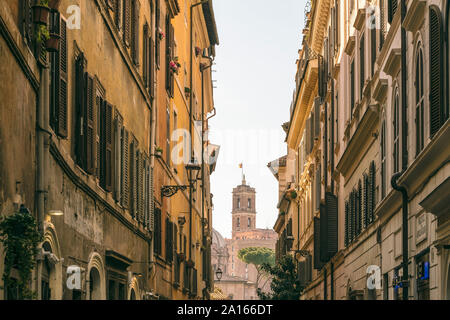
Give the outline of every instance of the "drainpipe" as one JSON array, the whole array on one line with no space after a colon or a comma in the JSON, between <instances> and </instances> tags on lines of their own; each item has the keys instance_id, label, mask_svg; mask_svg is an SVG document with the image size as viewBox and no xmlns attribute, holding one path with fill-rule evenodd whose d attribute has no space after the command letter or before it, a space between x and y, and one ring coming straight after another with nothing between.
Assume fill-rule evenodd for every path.
<instances>
[{"instance_id":1,"label":"drainpipe","mask_svg":"<svg viewBox=\"0 0 450 320\"><path fill-rule=\"evenodd\" d=\"M407 133L407 111L408 107L407 102L407 60L406 62L407 47L406 30L403 23L405 19L406 13L406 5L405 0L401 0L401 79L402 113L401 121L402 123L402 169L404 172L407 168L408 164Z\"/></svg>"},{"instance_id":2,"label":"drainpipe","mask_svg":"<svg viewBox=\"0 0 450 320\"><path fill-rule=\"evenodd\" d=\"M36 185L37 219L39 232L43 235L44 233L45 209L45 197L47 192L45 174L47 165L48 143L46 141L46 135L48 140L50 137L50 133L47 129L49 125L49 79L50 79L48 66L41 69L40 80L40 84L38 96L37 117L37 125L36 129L37 133L37 142ZM36 286L38 295L38 299L42 299L41 294L42 263L38 261L36 272Z\"/></svg>"},{"instance_id":3,"label":"drainpipe","mask_svg":"<svg viewBox=\"0 0 450 320\"><path fill-rule=\"evenodd\" d=\"M391 179L391 184L394 190L402 193L402 244L403 250L402 254L403 274L402 284L403 292L403 300L408 300L409 275L408 272L408 194L407 189L403 186L399 186L397 183L398 179L401 177L402 173L396 173Z\"/></svg>"},{"instance_id":4,"label":"drainpipe","mask_svg":"<svg viewBox=\"0 0 450 320\"><path fill-rule=\"evenodd\" d=\"M204 58L208 58L211 63L209 66L204 67L200 67L202 82L202 102L201 100L202 106L202 127L201 138L202 148L201 152L202 156L201 167L202 194L202 210L201 208L202 214L202 242L204 241L205 233L205 214L204 210L205 202L205 165L204 167L205 158L204 154L205 150L204 151L206 124L207 120L205 120L205 116L204 93L204 72L212 67L213 63L213 58L203 56ZM205 289L208 285L208 278L205 281ZM206 270L201 270L204 272ZM205 254L205 251L202 252Z\"/></svg>"},{"instance_id":5,"label":"drainpipe","mask_svg":"<svg viewBox=\"0 0 450 320\"><path fill-rule=\"evenodd\" d=\"M193 10L194 8L207 2L207 0L203 0L190 6L190 85L191 93L192 95L193 90ZM192 223L193 199L192 185L189 189L189 260L192 261ZM191 95L190 100L189 115L189 127L191 146L191 157L192 159L194 154L193 145L193 100ZM192 173L189 173L189 180L192 181Z\"/></svg>"}]
</instances>

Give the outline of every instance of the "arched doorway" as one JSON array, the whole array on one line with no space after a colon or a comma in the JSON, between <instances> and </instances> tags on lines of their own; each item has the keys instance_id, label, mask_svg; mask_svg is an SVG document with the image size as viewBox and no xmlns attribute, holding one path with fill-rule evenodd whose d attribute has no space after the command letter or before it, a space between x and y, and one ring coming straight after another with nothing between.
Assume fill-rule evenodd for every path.
<instances>
[{"instance_id":1,"label":"arched doorway","mask_svg":"<svg viewBox=\"0 0 450 320\"><path fill-rule=\"evenodd\" d=\"M100 274L97 268L93 267L90 271L89 276L89 296L90 300L101 300L101 281Z\"/></svg>"},{"instance_id":2,"label":"arched doorway","mask_svg":"<svg viewBox=\"0 0 450 320\"><path fill-rule=\"evenodd\" d=\"M105 271L102 257L97 252L93 252L90 256L86 276L87 300L106 300L106 292Z\"/></svg>"},{"instance_id":3,"label":"arched doorway","mask_svg":"<svg viewBox=\"0 0 450 320\"><path fill-rule=\"evenodd\" d=\"M62 270L61 252L57 235L54 225L47 221L45 224L44 240L41 248L44 258L41 262L40 267L41 278L40 287L41 300L61 300L63 291Z\"/></svg>"},{"instance_id":4,"label":"arched doorway","mask_svg":"<svg viewBox=\"0 0 450 320\"><path fill-rule=\"evenodd\" d=\"M447 273L447 285L446 290L447 288L446 293L446 300L450 300L450 265L449 263L447 270L448 268Z\"/></svg>"},{"instance_id":5,"label":"arched doorway","mask_svg":"<svg viewBox=\"0 0 450 320\"><path fill-rule=\"evenodd\" d=\"M131 289L130 298L130 300L136 300L136 294L134 289Z\"/></svg>"}]
</instances>

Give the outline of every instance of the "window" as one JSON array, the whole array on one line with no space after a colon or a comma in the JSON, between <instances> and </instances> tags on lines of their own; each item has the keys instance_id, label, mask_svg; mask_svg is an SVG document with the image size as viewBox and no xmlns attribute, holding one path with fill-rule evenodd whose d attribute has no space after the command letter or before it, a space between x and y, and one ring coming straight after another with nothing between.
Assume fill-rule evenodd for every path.
<instances>
[{"instance_id":1,"label":"window","mask_svg":"<svg viewBox=\"0 0 450 320\"><path fill-rule=\"evenodd\" d=\"M137 67L139 64L139 22L140 2L137 0L132 0L132 12L131 14L132 18L131 29L132 27L131 33L132 31L132 52L131 50L133 62Z\"/></svg>"},{"instance_id":2,"label":"window","mask_svg":"<svg viewBox=\"0 0 450 320\"><path fill-rule=\"evenodd\" d=\"M161 210L159 208L155 208L155 214L154 212L155 218L154 216L155 221L154 240L154 251L156 255L161 255L162 253L162 242L161 244L162 236Z\"/></svg>"},{"instance_id":3,"label":"window","mask_svg":"<svg viewBox=\"0 0 450 320\"><path fill-rule=\"evenodd\" d=\"M380 144L381 144L380 152L381 156L381 198L384 199L386 195L387 189L387 179L386 174L387 176L386 165L386 153L387 155L386 148L386 120L383 120L381 128L381 137L380 135L381 140Z\"/></svg>"},{"instance_id":4,"label":"window","mask_svg":"<svg viewBox=\"0 0 450 320\"><path fill-rule=\"evenodd\" d=\"M61 17L59 13L51 13L51 29L56 33L60 35L60 48L58 52L52 53L50 55L51 69L50 90L51 94L50 99L50 124L54 132L59 136L66 139L68 135L68 66L67 43L67 32L66 21Z\"/></svg>"},{"instance_id":5,"label":"window","mask_svg":"<svg viewBox=\"0 0 450 320\"><path fill-rule=\"evenodd\" d=\"M248 218L248 228L251 228L251 218Z\"/></svg>"},{"instance_id":6,"label":"window","mask_svg":"<svg viewBox=\"0 0 450 320\"><path fill-rule=\"evenodd\" d=\"M359 62L360 72L360 101L362 101L363 97L363 92L365 80L365 36L366 35L362 34L360 40L360 58Z\"/></svg>"},{"instance_id":7,"label":"window","mask_svg":"<svg viewBox=\"0 0 450 320\"><path fill-rule=\"evenodd\" d=\"M416 98L416 156L421 152L424 147L424 100L425 96L424 92L423 69L423 55L422 50L419 45L419 47L416 58L416 76L415 80Z\"/></svg>"},{"instance_id":8,"label":"window","mask_svg":"<svg viewBox=\"0 0 450 320\"><path fill-rule=\"evenodd\" d=\"M132 13L132 0L123 0L123 39L125 46L129 47L132 43Z\"/></svg>"},{"instance_id":9,"label":"window","mask_svg":"<svg viewBox=\"0 0 450 320\"><path fill-rule=\"evenodd\" d=\"M240 228L240 219L238 216L237 221L237 228Z\"/></svg>"},{"instance_id":10,"label":"window","mask_svg":"<svg viewBox=\"0 0 450 320\"><path fill-rule=\"evenodd\" d=\"M251 209L252 207L252 203L251 199L248 199L248 209Z\"/></svg>"},{"instance_id":11,"label":"window","mask_svg":"<svg viewBox=\"0 0 450 320\"><path fill-rule=\"evenodd\" d=\"M161 16L160 4L160 0L156 0L155 25L157 35L155 39L155 62L159 70L160 64L160 38L158 34L161 29L160 14Z\"/></svg>"},{"instance_id":12,"label":"window","mask_svg":"<svg viewBox=\"0 0 450 320\"><path fill-rule=\"evenodd\" d=\"M172 263L173 261L173 225L168 217L167 219L166 217L166 234L165 239L166 247L165 245L166 253L166 260L168 263Z\"/></svg>"},{"instance_id":13,"label":"window","mask_svg":"<svg viewBox=\"0 0 450 320\"><path fill-rule=\"evenodd\" d=\"M167 15L166 20L166 89L169 97L173 98L174 94L174 72L170 66L170 62L174 60L175 56L174 47L174 29L172 24L169 17L171 16Z\"/></svg>"},{"instance_id":14,"label":"window","mask_svg":"<svg viewBox=\"0 0 450 320\"><path fill-rule=\"evenodd\" d=\"M99 120L100 128L100 141L99 146L100 156L100 160L98 164L99 172L99 179L100 187L109 192L113 191L112 190L112 186L113 160L114 162L113 153L113 119L114 109L112 105L106 101L102 101L100 108Z\"/></svg>"},{"instance_id":15,"label":"window","mask_svg":"<svg viewBox=\"0 0 450 320\"><path fill-rule=\"evenodd\" d=\"M400 172L400 114L399 95L398 88L395 88L394 92L393 111L393 174Z\"/></svg>"},{"instance_id":16,"label":"window","mask_svg":"<svg viewBox=\"0 0 450 320\"><path fill-rule=\"evenodd\" d=\"M398 4L398 0L387 0L388 2L388 22L391 24L395 15L396 11L397 13Z\"/></svg>"},{"instance_id":17,"label":"window","mask_svg":"<svg viewBox=\"0 0 450 320\"><path fill-rule=\"evenodd\" d=\"M373 76L375 72L375 65L377 54L377 41L376 16L376 12L374 8L375 8L374 6L371 12L370 11L370 16L369 18L372 23L370 32L371 50L371 75L373 78Z\"/></svg>"},{"instance_id":18,"label":"window","mask_svg":"<svg viewBox=\"0 0 450 320\"><path fill-rule=\"evenodd\" d=\"M238 198L237 201L237 208L240 209L240 198Z\"/></svg>"},{"instance_id":19,"label":"window","mask_svg":"<svg viewBox=\"0 0 450 320\"><path fill-rule=\"evenodd\" d=\"M350 109L351 113L349 118L351 119L353 117L353 113L355 101L355 63L354 58L351 63L350 72Z\"/></svg>"},{"instance_id":20,"label":"window","mask_svg":"<svg viewBox=\"0 0 450 320\"><path fill-rule=\"evenodd\" d=\"M166 162L167 166L170 166L171 164L170 159L171 161L171 146L170 141L171 137L170 124L171 119L170 118L170 111L168 106L166 109Z\"/></svg>"},{"instance_id":21,"label":"window","mask_svg":"<svg viewBox=\"0 0 450 320\"><path fill-rule=\"evenodd\" d=\"M386 34L386 28L387 30L386 23L386 11L385 13L386 7L386 0L379 0L380 23L380 37L379 48L380 52L383 46Z\"/></svg>"}]
</instances>

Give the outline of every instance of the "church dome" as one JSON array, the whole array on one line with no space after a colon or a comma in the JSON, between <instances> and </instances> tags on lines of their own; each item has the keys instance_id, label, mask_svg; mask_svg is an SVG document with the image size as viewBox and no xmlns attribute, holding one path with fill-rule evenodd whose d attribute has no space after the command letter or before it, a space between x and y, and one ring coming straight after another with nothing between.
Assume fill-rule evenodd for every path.
<instances>
[{"instance_id":1,"label":"church dome","mask_svg":"<svg viewBox=\"0 0 450 320\"><path fill-rule=\"evenodd\" d=\"M212 244L218 248L222 248L226 247L226 243L224 238L223 237L217 230L213 229L212 232Z\"/></svg>"}]
</instances>

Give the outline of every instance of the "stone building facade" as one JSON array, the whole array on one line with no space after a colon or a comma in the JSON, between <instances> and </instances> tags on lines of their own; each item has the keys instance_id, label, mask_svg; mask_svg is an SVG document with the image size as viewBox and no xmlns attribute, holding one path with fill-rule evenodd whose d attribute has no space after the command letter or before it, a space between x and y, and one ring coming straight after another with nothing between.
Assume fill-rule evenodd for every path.
<instances>
[{"instance_id":1,"label":"stone building facade","mask_svg":"<svg viewBox=\"0 0 450 320\"><path fill-rule=\"evenodd\" d=\"M232 239L225 239L216 231L216 237L213 237L212 263L214 273L219 267L223 273L223 278L219 281L215 280L215 285L221 288L224 294L235 300L253 300L258 299L257 292L257 269L252 265L247 265L238 258L238 254L241 249L252 247L263 247L275 250L275 244L277 240L277 234L273 230L256 228L256 190L248 185L243 177L242 184L233 189L232 198ZM270 289L270 280L266 279L262 279L259 284L259 288L266 292Z\"/></svg>"},{"instance_id":2,"label":"stone building facade","mask_svg":"<svg viewBox=\"0 0 450 320\"><path fill-rule=\"evenodd\" d=\"M164 186L188 186L185 167L180 163L177 171L164 163L175 144L163 144L168 134L177 128L165 124L174 123L188 132L200 120L199 132L208 126L206 117L214 108L210 65L218 39L215 25L212 1L115 0L62 0L57 10L52 11L47 25L51 32L60 35L58 53L48 53L36 40L32 0L8 1L0 6L0 172L0 215L5 218L25 206L36 219L44 238L33 274L31 289L35 291L38 299L97 300L208 298L211 287L211 265L207 262L210 255L212 203L208 179L215 167L214 162L204 163L198 155L200 185L196 186L195 211L184 217L194 201L193 196L183 191L175 198L162 197ZM204 159L218 156L219 148L202 138L198 148L206 150ZM80 272L81 287L70 288L66 284L74 265ZM0 284L0 299L20 298L15 289ZM183 247L180 242L184 237L189 249L188 260L178 259ZM197 96L195 105L188 102L192 100L185 87L193 88ZM181 263L186 271L177 282L175 274ZM171 69L169 63L176 60L184 71ZM177 234L175 225L182 220L187 226ZM178 107L178 123L168 117ZM186 115L192 107L198 116L195 120ZM1 249L0 274L4 273L4 257ZM190 46L190 27L196 37ZM184 290L177 284L185 281ZM192 82L186 80L187 75L192 76ZM18 277L14 269L11 277Z\"/></svg>"},{"instance_id":3,"label":"stone building facade","mask_svg":"<svg viewBox=\"0 0 450 320\"><path fill-rule=\"evenodd\" d=\"M450 281L449 239L450 232L448 183L450 174L448 141L449 137L448 103L449 81L449 1L403 1L391 0L359 1L317 0L309 3L302 46L297 63L298 69L290 122L286 124L288 152L296 154L295 180L289 188L295 191L297 196L286 200L286 205L294 206L293 229L282 245L283 254L295 254L299 262L299 276L305 288L301 299L403 299L403 289L409 299L450 299ZM277 230L281 233L288 228L288 222L279 218Z\"/></svg>"}]
</instances>

